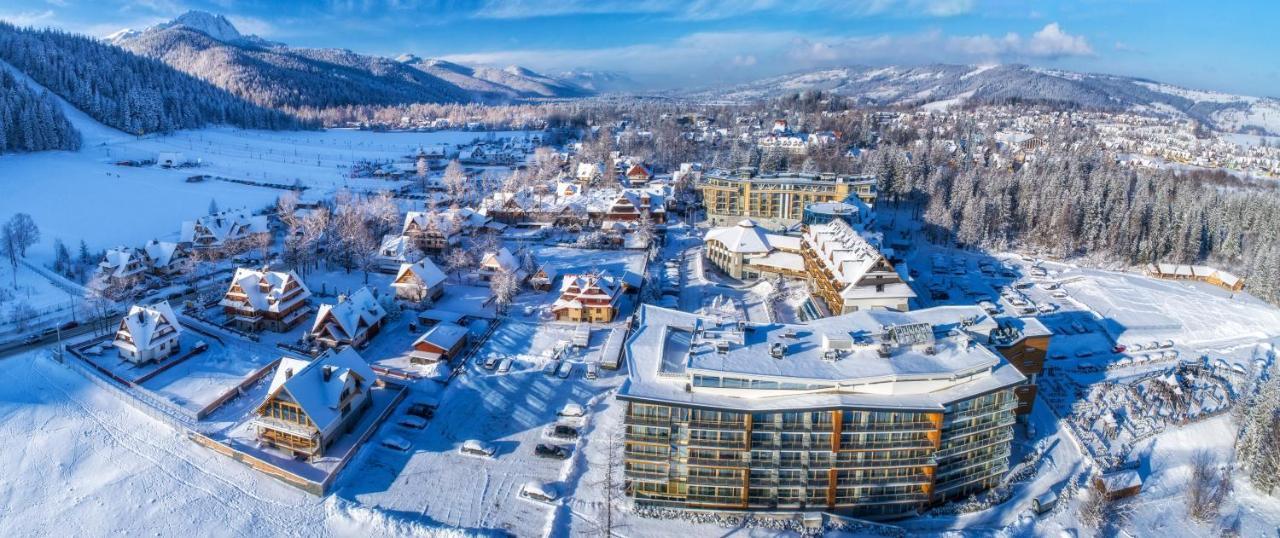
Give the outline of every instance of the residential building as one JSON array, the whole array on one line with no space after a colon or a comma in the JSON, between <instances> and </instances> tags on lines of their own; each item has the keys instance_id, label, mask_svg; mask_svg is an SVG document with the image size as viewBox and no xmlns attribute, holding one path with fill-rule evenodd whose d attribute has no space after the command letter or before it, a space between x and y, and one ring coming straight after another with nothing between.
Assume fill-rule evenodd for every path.
<instances>
[{"instance_id":1,"label":"residential building","mask_svg":"<svg viewBox=\"0 0 1280 538\"><path fill-rule=\"evenodd\" d=\"M391 284L397 298L414 303L423 303L436 300L443 295L444 283L446 279L445 273L440 269L429 258L424 258L415 263L408 263L402 264Z\"/></svg>"},{"instance_id":2,"label":"residential building","mask_svg":"<svg viewBox=\"0 0 1280 538\"><path fill-rule=\"evenodd\" d=\"M386 316L385 310L366 286L347 296L339 296L337 304L321 304L309 334L315 343L326 348L345 346L361 347L379 331Z\"/></svg>"},{"instance_id":3,"label":"residential building","mask_svg":"<svg viewBox=\"0 0 1280 538\"><path fill-rule=\"evenodd\" d=\"M293 271L277 272L266 269L257 270L245 268L237 268L227 291L220 303L229 323L241 330L255 332L265 329L283 333L293 327L311 311L309 303L310 291Z\"/></svg>"},{"instance_id":4,"label":"residential building","mask_svg":"<svg viewBox=\"0 0 1280 538\"><path fill-rule=\"evenodd\" d=\"M146 260L138 250L131 247L122 246L106 250L102 260L99 264L97 270L97 286L127 286L143 278L147 268Z\"/></svg>"},{"instance_id":5,"label":"residential building","mask_svg":"<svg viewBox=\"0 0 1280 538\"><path fill-rule=\"evenodd\" d=\"M630 187L641 187L647 184L653 179L654 175L651 169L643 163L635 163L628 167L624 175Z\"/></svg>"},{"instance_id":6,"label":"residential building","mask_svg":"<svg viewBox=\"0 0 1280 538\"><path fill-rule=\"evenodd\" d=\"M501 247L494 251L488 251L482 258L479 265L478 274L482 280L487 281L491 280L494 276L500 273L508 273L517 274L520 270L520 266L515 256L505 247Z\"/></svg>"},{"instance_id":7,"label":"residential building","mask_svg":"<svg viewBox=\"0 0 1280 538\"><path fill-rule=\"evenodd\" d=\"M160 276L171 276L181 272L187 257L186 249L177 243L157 241L153 239L145 244L139 252L146 267L153 274Z\"/></svg>"},{"instance_id":8,"label":"residential building","mask_svg":"<svg viewBox=\"0 0 1280 538\"><path fill-rule=\"evenodd\" d=\"M942 307L911 312L861 311L799 325L746 323L643 305L625 349L629 378L616 395L624 405L624 490L638 505L682 509L784 512L822 511L869 519L890 519L913 515L929 506L969 496L997 485L1008 470L1017 402L1014 390L1028 379L980 339L997 325L978 307Z\"/></svg>"},{"instance_id":9,"label":"residential building","mask_svg":"<svg viewBox=\"0 0 1280 538\"><path fill-rule=\"evenodd\" d=\"M444 212L425 212L411 211L406 214L401 235L411 241L421 252L431 254L439 254L447 251L460 242L463 225L458 214L448 214Z\"/></svg>"},{"instance_id":10,"label":"residential building","mask_svg":"<svg viewBox=\"0 0 1280 538\"><path fill-rule=\"evenodd\" d=\"M136 364L162 360L180 350L180 337L182 329L177 317L166 300L149 306L133 305L121 321L113 341L114 346L118 349L120 357L129 362Z\"/></svg>"},{"instance_id":11,"label":"residential building","mask_svg":"<svg viewBox=\"0 0 1280 538\"><path fill-rule=\"evenodd\" d=\"M803 216L803 209L810 204L825 202L844 202L856 197L868 205L873 205L876 197L876 179L872 176L841 176L834 174L758 174L754 169L741 169L735 172L716 170L703 174L698 185L706 208L708 221L714 226L728 226L747 217L770 229L783 229L799 223Z\"/></svg>"},{"instance_id":12,"label":"residential building","mask_svg":"<svg viewBox=\"0 0 1280 538\"><path fill-rule=\"evenodd\" d=\"M402 235L388 234L383 236L377 255L377 267L383 271L392 271L407 263L422 256L413 238Z\"/></svg>"},{"instance_id":13,"label":"residential building","mask_svg":"<svg viewBox=\"0 0 1280 538\"><path fill-rule=\"evenodd\" d=\"M1233 292L1243 291L1245 280L1232 273L1209 266L1159 263L1160 264L1148 264L1145 271L1148 276L1169 280L1194 280L1211 284Z\"/></svg>"},{"instance_id":14,"label":"residential building","mask_svg":"<svg viewBox=\"0 0 1280 538\"><path fill-rule=\"evenodd\" d=\"M622 294L621 283L612 277L599 273L564 275L561 286L561 295L551 306L557 320L596 323L609 323L617 315Z\"/></svg>"},{"instance_id":15,"label":"residential building","mask_svg":"<svg viewBox=\"0 0 1280 538\"><path fill-rule=\"evenodd\" d=\"M465 347L468 337L468 332L466 328L456 323L444 321L434 325L414 342L409 358L411 364L426 365L441 362L446 362L457 356Z\"/></svg>"},{"instance_id":16,"label":"residential building","mask_svg":"<svg viewBox=\"0 0 1280 538\"><path fill-rule=\"evenodd\" d=\"M285 357L280 360L264 402L258 406L252 423L261 442L292 455L310 458L320 457L344 433L352 428L372 402L372 389L378 381L372 369L354 349L348 347L340 350L329 350L312 361Z\"/></svg>"},{"instance_id":17,"label":"residential building","mask_svg":"<svg viewBox=\"0 0 1280 538\"><path fill-rule=\"evenodd\" d=\"M909 300L917 296L878 248L872 244L858 231L842 220L837 219L827 223L808 226L802 236L801 251L812 295L821 301L821 307L834 316L865 309L884 308L905 311L909 309Z\"/></svg>"},{"instance_id":18,"label":"residential building","mask_svg":"<svg viewBox=\"0 0 1280 538\"><path fill-rule=\"evenodd\" d=\"M199 249L221 248L230 246L235 243L260 237L269 234L268 219L266 215L253 215L244 209L234 209L200 217L195 220L183 222L180 234L180 243Z\"/></svg>"}]
</instances>

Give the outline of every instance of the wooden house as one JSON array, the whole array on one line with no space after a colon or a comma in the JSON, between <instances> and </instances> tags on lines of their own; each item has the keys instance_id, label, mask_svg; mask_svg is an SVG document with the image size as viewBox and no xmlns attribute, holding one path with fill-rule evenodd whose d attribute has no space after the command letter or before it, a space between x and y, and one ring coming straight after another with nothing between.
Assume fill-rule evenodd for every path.
<instances>
[{"instance_id":1,"label":"wooden house","mask_svg":"<svg viewBox=\"0 0 1280 538\"><path fill-rule=\"evenodd\" d=\"M134 305L121 320L113 342L114 346L118 349L120 357L129 362L137 364L161 360L180 351L180 337L182 330L177 317L166 300L150 306Z\"/></svg>"},{"instance_id":2,"label":"wooden house","mask_svg":"<svg viewBox=\"0 0 1280 538\"><path fill-rule=\"evenodd\" d=\"M428 258L424 258L415 263L406 263L401 265L391 285L397 298L414 303L423 303L436 300L443 295L444 283L446 279L445 273L440 269Z\"/></svg>"},{"instance_id":3,"label":"wooden house","mask_svg":"<svg viewBox=\"0 0 1280 538\"><path fill-rule=\"evenodd\" d=\"M171 276L181 272L187 256L186 249L177 243L157 241L153 239L145 244L139 252L148 271L159 276Z\"/></svg>"},{"instance_id":4,"label":"wooden house","mask_svg":"<svg viewBox=\"0 0 1280 538\"><path fill-rule=\"evenodd\" d=\"M135 249L130 247L120 246L106 251L102 260L99 264L97 270L98 278L103 285L129 285L141 279L147 268L143 255Z\"/></svg>"},{"instance_id":5,"label":"wooden house","mask_svg":"<svg viewBox=\"0 0 1280 538\"><path fill-rule=\"evenodd\" d=\"M483 256L479 265L478 273L481 279L485 281L491 280L493 276L499 273L519 273L519 264L515 256L506 247L501 247L497 250L488 252Z\"/></svg>"},{"instance_id":6,"label":"wooden house","mask_svg":"<svg viewBox=\"0 0 1280 538\"><path fill-rule=\"evenodd\" d=\"M337 305L321 304L309 333L311 337L318 345L328 348L343 346L361 347L379 331L386 316L386 312L366 286L348 296L339 296Z\"/></svg>"},{"instance_id":7,"label":"wooden house","mask_svg":"<svg viewBox=\"0 0 1280 538\"><path fill-rule=\"evenodd\" d=\"M529 286L535 290L544 292L551 291L554 282L558 275L558 270L554 267L548 264L542 264L528 279Z\"/></svg>"},{"instance_id":8,"label":"wooden house","mask_svg":"<svg viewBox=\"0 0 1280 538\"><path fill-rule=\"evenodd\" d=\"M227 247L235 243L269 234L268 219L266 215L254 215L243 209L233 209L210 215L202 216L195 220L183 222L180 234L180 243L199 249L213 249Z\"/></svg>"},{"instance_id":9,"label":"wooden house","mask_svg":"<svg viewBox=\"0 0 1280 538\"><path fill-rule=\"evenodd\" d=\"M410 354L410 364L425 365L450 360L463 350L467 342L468 332L466 328L456 323L445 321L436 324L414 342L413 349Z\"/></svg>"},{"instance_id":10,"label":"wooden house","mask_svg":"<svg viewBox=\"0 0 1280 538\"><path fill-rule=\"evenodd\" d=\"M265 400L255 411L256 416L252 423L260 440L264 443L293 455L310 458L319 457L344 433L352 428L372 402L371 390L378 381L372 369L351 347L338 350L330 350L311 361L286 357L280 360Z\"/></svg>"},{"instance_id":11,"label":"wooden house","mask_svg":"<svg viewBox=\"0 0 1280 538\"><path fill-rule=\"evenodd\" d=\"M625 173L628 184L633 187L643 186L653 179L654 175L652 171L647 166L642 163L635 163L630 166Z\"/></svg>"},{"instance_id":12,"label":"wooden house","mask_svg":"<svg viewBox=\"0 0 1280 538\"><path fill-rule=\"evenodd\" d=\"M280 332L288 331L310 312L310 291L294 272L274 272L267 269L257 270L245 268L238 268L224 297L220 302L229 323L243 331L257 332L265 329Z\"/></svg>"},{"instance_id":13,"label":"wooden house","mask_svg":"<svg viewBox=\"0 0 1280 538\"><path fill-rule=\"evenodd\" d=\"M1095 489L1112 500L1137 495L1141 491L1143 482L1137 471L1132 469L1128 469L1094 476L1093 481Z\"/></svg>"},{"instance_id":14,"label":"wooden house","mask_svg":"<svg viewBox=\"0 0 1280 538\"><path fill-rule=\"evenodd\" d=\"M622 295L621 284L611 276L596 273L588 274L564 275L561 287L561 295L551 306L557 320L596 323L607 323L612 321L618 312L618 304Z\"/></svg>"}]
</instances>

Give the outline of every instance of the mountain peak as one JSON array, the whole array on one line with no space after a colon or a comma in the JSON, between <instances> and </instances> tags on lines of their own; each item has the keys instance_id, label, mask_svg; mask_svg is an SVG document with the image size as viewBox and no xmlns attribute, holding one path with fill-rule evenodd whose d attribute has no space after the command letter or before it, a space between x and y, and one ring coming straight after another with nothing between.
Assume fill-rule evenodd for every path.
<instances>
[{"instance_id":1,"label":"mountain peak","mask_svg":"<svg viewBox=\"0 0 1280 538\"><path fill-rule=\"evenodd\" d=\"M225 42L234 42L244 38L230 21L224 16L197 10L191 10L168 22L156 26L157 29L162 29L178 27L182 27L201 32L217 40Z\"/></svg>"},{"instance_id":2,"label":"mountain peak","mask_svg":"<svg viewBox=\"0 0 1280 538\"><path fill-rule=\"evenodd\" d=\"M410 64L419 62L423 59L412 53L405 53L396 57L395 60L399 62L404 63Z\"/></svg>"}]
</instances>

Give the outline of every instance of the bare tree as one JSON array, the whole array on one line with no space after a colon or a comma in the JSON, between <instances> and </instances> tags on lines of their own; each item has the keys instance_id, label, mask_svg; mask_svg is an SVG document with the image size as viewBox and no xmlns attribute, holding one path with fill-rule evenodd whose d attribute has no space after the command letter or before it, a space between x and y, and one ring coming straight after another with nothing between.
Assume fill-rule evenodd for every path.
<instances>
[{"instance_id":1,"label":"bare tree","mask_svg":"<svg viewBox=\"0 0 1280 538\"><path fill-rule=\"evenodd\" d=\"M450 250L444 261L446 271L455 273L458 281L461 282L461 276L463 271L473 265L473 258L468 250L461 248L455 248Z\"/></svg>"},{"instance_id":2,"label":"bare tree","mask_svg":"<svg viewBox=\"0 0 1280 538\"><path fill-rule=\"evenodd\" d=\"M39 241L40 235L39 229L30 215L23 213L17 213L11 218L9 222L13 227L13 231L16 243L20 256L25 258L27 249Z\"/></svg>"},{"instance_id":3,"label":"bare tree","mask_svg":"<svg viewBox=\"0 0 1280 538\"><path fill-rule=\"evenodd\" d=\"M518 293L520 288L520 284L518 275L515 271L497 271L490 280L490 290L493 295L495 305L500 313L505 313L507 309Z\"/></svg>"},{"instance_id":4,"label":"bare tree","mask_svg":"<svg viewBox=\"0 0 1280 538\"><path fill-rule=\"evenodd\" d=\"M1097 530L1101 529L1106 521L1111 500L1095 480L1088 489L1088 494L1079 504L1078 515L1080 522L1092 529Z\"/></svg>"},{"instance_id":5,"label":"bare tree","mask_svg":"<svg viewBox=\"0 0 1280 538\"><path fill-rule=\"evenodd\" d=\"M1191 475L1185 494L1188 513L1194 520L1204 522L1216 519L1223 503L1232 490L1232 478L1226 469L1216 466L1212 454L1204 449L1195 453L1191 460Z\"/></svg>"},{"instance_id":6,"label":"bare tree","mask_svg":"<svg viewBox=\"0 0 1280 538\"><path fill-rule=\"evenodd\" d=\"M20 254L20 249L15 229L12 221L8 221L0 230L0 252L2 252L10 263L11 269L13 287L17 289L16 276Z\"/></svg>"},{"instance_id":7,"label":"bare tree","mask_svg":"<svg viewBox=\"0 0 1280 538\"><path fill-rule=\"evenodd\" d=\"M602 521L597 524L601 527L597 532L608 537L613 537L618 526L615 521L615 510L623 497L622 482L619 477L623 471L624 458L623 447L623 436L620 429L615 427L601 436L592 438L592 442L601 442L605 443L603 461L589 462L598 467L603 475L591 485L602 489L604 496L604 511Z\"/></svg>"},{"instance_id":8,"label":"bare tree","mask_svg":"<svg viewBox=\"0 0 1280 538\"><path fill-rule=\"evenodd\" d=\"M464 198L467 192L468 182L468 178L465 171L459 161L455 159L448 164L445 169L442 178L442 182L452 197L456 200Z\"/></svg>"}]
</instances>

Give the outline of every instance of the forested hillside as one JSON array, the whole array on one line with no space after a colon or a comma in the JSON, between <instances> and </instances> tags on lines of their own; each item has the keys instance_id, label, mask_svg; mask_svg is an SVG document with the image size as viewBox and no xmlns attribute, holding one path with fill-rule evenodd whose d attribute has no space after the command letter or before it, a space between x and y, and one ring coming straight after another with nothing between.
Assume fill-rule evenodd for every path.
<instances>
[{"instance_id":1,"label":"forested hillside","mask_svg":"<svg viewBox=\"0 0 1280 538\"><path fill-rule=\"evenodd\" d=\"M156 60L141 57L91 38L53 30L24 29L0 22L0 58L100 122L129 133L143 134L219 124L266 129L292 129L305 126L293 116L249 103L204 81L176 70Z\"/></svg>"},{"instance_id":2,"label":"forested hillside","mask_svg":"<svg viewBox=\"0 0 1280 538\"><path fill-rule=\"evenodd\" d=\"M63 114L56 102L47 94L36 92L6 70L0 68L0 153L26 152L50 150L77 150L81 143L80 135Z\"/></svg>"}]
</instances>

